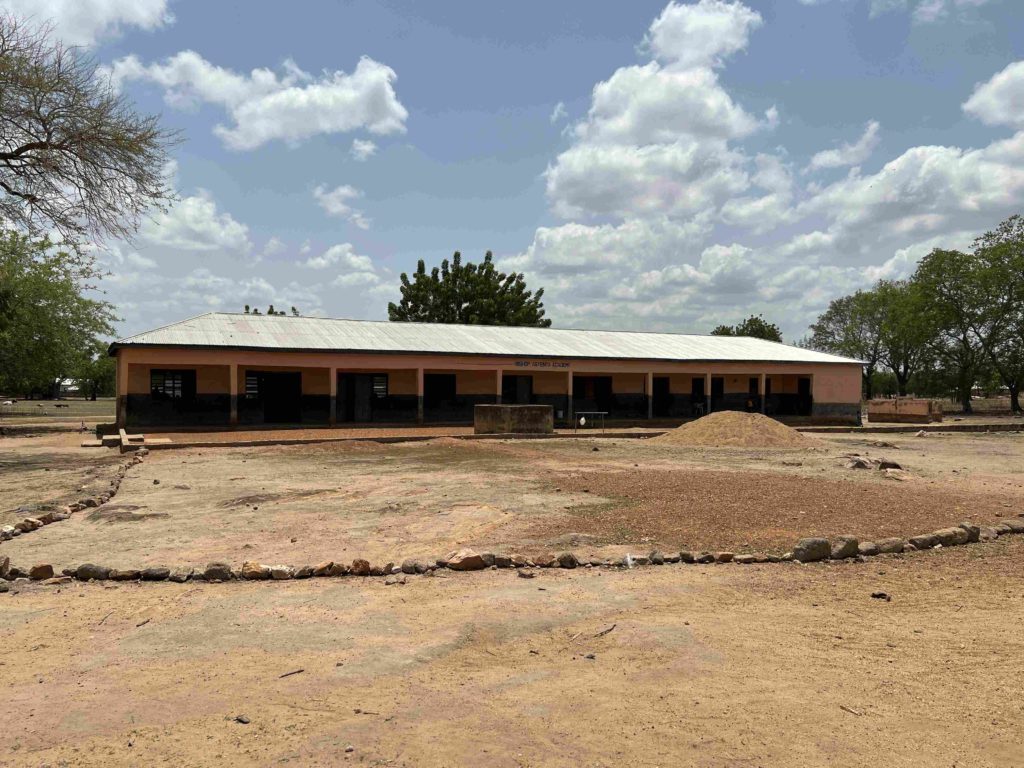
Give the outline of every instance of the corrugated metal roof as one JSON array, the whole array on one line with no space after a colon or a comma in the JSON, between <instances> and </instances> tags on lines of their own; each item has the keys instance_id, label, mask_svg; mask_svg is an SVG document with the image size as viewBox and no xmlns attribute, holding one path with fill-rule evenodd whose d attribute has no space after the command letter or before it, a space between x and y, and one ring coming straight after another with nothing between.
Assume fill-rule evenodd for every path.
<instances>
[{"instance_id":1,"label":"corrugated metal roof","mask_svg":"<svg viewBox=\"0 0 1024 768\"><path fill-rule=\"evenodd\" d=\"M522 357L707 361L737 360L766 362L859 363L851 359L749 337L728 337L663 333L414 323L221 313L209 313L114 342L110 347L156 346L285 350L487 355Z\"/></svg>"}]
</instances>

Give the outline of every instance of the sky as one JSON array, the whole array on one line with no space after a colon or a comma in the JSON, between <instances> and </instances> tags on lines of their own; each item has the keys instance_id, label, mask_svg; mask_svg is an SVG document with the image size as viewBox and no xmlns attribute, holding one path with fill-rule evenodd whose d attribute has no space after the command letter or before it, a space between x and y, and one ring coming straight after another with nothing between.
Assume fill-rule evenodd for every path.
<instances>
[{"instance_id":1,"label":"sky","mask_svg":"<svg viewBox=\"0 0 1024 768\"><path fill-rule=\"evenodd\" d=\"M1024 207L1024 5L1018 0L775 0L597 3L587 0L506 3L385 1L263 3L185 0L0 0L0 8L54 25L55 34L94 55L117 88L182 136L166 172L179 200L169 211L146 221L132 242L109 242L96 252L108 272L102 288L122 319L117 330L123 336L210 311L241 311L245 304L297 309L305 315L385 320L388 302L398 300L399 275L424 259L429 269L457 250L475 261L491 250L502 269L523 271L531 288L543 287L545 307L555 327L702 332L761 313L796 341L832 299L885 279L903 278L933 247L967 248L975 237Z\"/></svg>"}]
</instances>

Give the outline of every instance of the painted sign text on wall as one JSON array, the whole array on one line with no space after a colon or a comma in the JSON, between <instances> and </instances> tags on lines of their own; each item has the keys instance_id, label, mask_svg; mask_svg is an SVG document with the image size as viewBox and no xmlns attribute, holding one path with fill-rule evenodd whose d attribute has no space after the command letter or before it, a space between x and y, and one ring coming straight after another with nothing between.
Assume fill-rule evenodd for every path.
<instances>
[{"instance_id":1,"label":"painted sign text on wall","mask_svg":"<svg viewBox=\"0 0 1024 768\"><path fill-rule=\"evenodd\" d=\"M544 361L516 361L515 366L519 368L534 368L557 369L568 369L570 364L566 362Z\"/></svg>"}]
</instances>

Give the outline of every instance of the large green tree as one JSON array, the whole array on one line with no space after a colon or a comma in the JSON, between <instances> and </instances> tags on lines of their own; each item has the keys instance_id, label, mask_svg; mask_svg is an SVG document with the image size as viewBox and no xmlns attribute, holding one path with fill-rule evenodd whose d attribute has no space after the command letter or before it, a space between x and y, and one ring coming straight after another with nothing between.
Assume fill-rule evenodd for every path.
<instances>
[{"instance_id":1,"label":"large green tree","mask_svg":"<svg viewBox=\"0 0 1024 768\"><path fill-rule=\"evenodd\" d=\"M0 332L0 392L25 396L35 393L48 393L59 379L77 375L103 351L102 337L113 335L115 318L110 304L86 297L85 281L88 276L77 259L67 251L54 248L46 238L38 239L15 232L0 233Z\"/></svg>"},{"instance_id":2,"label":"large green tree","mask_svg":"<svg viewBox=\"0 0 1024 768\"><path fill-rule=\"evenodd\" d=\"M451 260L445 259L428 273L424 261L420 260L411 280L405 272L401 274L401 301L388 304L389 321L397 321L509 326L549 327L552 322L546 318L542 301L543 289L532 291L527 288L523 275L515 272L503 273L494 266L492 253L488 251L481 263L463 262L460 253L456 251Z\"/></svg>"},{"instance_id":3,"label":"large green tree","mask_svg":"<svg viewBox=\"0 0 1024 768\"><path fill-rule=\"evenodd\" d=\"M735 326L720 324L711 331L711 335L722 336L742 336L758 338L776 342L782 342L782 335L778 326L765 320L762 315L752 315Z\"/></svg>"},{"instance_id":4,"label":"large green tree","mask_svg":"<svg viewBox=\"0 0 1024 768\"><path fill-rule=\"evenodd\" d=\"M976 260L969 254L954 250L935 249L920 261L912 279L923 296L923 310L919 321L929 330L929 348L940 366L945 369L965 412L972 412L971 397L974 387L986 361L984 349L975 326L975 316L978 297L974 288L976 277Z\"/></svg>"},{"instance_id":5,"label":"large green tree","mask_svg":"<svg viewBox=\"0 0 1024 768\"><path fill-rule=\"evenodd\" d=\"M879 360L896 378L898 396L907 396L910 379L920 368L927 356L931 330L921 319L926 301L918 286L908 280L898 281L880 281L873 290L875 306L879 314Z\"/></svg>"}]
</instances>

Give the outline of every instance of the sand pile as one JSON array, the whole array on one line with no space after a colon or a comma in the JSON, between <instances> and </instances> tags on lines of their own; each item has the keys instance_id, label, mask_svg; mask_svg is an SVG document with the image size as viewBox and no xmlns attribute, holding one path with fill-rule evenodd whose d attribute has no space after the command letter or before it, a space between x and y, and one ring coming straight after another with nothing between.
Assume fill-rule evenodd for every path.
<instances>
[{"instance_id":1,"label":"sand pile","mask_svg":"<svg viewBox=\"0 0 1024 768\"><path fill-rule=\"evenodd\" d=\"M797 448L815 446L818 441L759 413L748 413L729 411L715 412L654 438L656 442L714 447L771 448Z\"/></svg>"}]
</instances>

